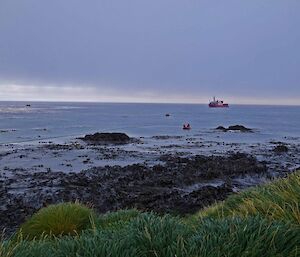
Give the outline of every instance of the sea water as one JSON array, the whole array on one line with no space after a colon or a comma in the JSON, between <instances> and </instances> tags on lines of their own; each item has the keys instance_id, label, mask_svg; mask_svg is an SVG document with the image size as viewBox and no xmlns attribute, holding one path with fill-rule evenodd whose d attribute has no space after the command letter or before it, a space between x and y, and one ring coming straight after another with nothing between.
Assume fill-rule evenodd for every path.
<instances>
[{"instance_id":1,"label":"sea water","mask_svg":"<svg viewBox=\"0 0 300 257\"><path fill-rule=\"evenodd\" d=\"M133 137L149 137L157 135L194 135L199 134L207 140L220 138L214 129L218 126L226 126L240 124L253 129L255 133L222 133L222 140L233 142L264 142L272 140L285 141L298 141L300 136L300 106L278 106L232 105L228 108L210 108L206 105L200 104L153 104L131 103L79 103L45 102L0 102L0 144L15 143L26 143L41 140L51 140L77 137L85 134L97 132L123 132ZM181 126L185 123L190 123L192 128L190 131L184 131ZM167 112L170 116L166 116Z\"/></svg>"}]
</instances>

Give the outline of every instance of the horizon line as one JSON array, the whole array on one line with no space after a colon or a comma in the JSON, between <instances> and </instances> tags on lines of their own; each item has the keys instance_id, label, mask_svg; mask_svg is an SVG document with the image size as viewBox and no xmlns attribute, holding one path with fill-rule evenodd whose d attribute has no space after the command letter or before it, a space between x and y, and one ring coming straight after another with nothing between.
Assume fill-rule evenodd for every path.
<instances>
[{"instance_id":1,"label":"horizon line","mask_svg":"<svg viewBox=\"0 0 300 257\"><path fill-rule=\"evenodd\" d=\"M175 102L160 102L140 101L99 101L91 100L93 101L83 100L50 100L52 99L46 100L39 100L35 99L31 100L27 100L23 99L25 100L0 100L0 102L24 102L28 103L28 102L49 103L89 103L94 104L92 103L105 104L167 104L176 104L197 105L208 105L209 102L179 102L181 101ZM300 104L287 104L259 103L229 103L229 106L233 105L236 106L238 105L253 106L300 106Z\"/></svg>"}]
</instances>

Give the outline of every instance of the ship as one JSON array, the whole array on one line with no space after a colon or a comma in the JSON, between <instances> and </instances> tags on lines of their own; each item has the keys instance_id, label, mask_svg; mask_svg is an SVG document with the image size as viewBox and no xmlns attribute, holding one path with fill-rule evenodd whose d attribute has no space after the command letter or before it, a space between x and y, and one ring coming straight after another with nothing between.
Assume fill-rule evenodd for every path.
<instances>
[{"instance_id":1,"label":"ship","mask_svg":"<svg viewBox=\"0 0 300 257\"><path fill-rule=\"evenodd\" d=\"M217 100L214 96L213 99L214 100L209 103L209 107L213 108L218 107L222 107L220 108L225 107L229 107L229 104L227 103L222 102L224 101Z\"/></svg>"}]
</instances>

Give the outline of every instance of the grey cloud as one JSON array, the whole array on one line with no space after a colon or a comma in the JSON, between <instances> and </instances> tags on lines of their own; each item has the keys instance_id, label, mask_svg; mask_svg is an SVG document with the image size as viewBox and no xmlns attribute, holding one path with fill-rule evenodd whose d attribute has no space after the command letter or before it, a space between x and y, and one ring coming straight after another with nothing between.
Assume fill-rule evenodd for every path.
<instances>
[{"instance_id":1,"label":"grey cloud","mask_svg":"<svg viewBox=\"0 0 300 257\"><path fill-rule=\"evenodd\" d=\"M34 83L41 86L51 84L88 84L100 88L105 85L120 91L151 90L164 93L170 91L179 93L183 90L198 93L211 93L215 92L232 95L247 95L300 96L300 74L297 69L300 65L300 15L300 2L296 0L253 0L203 1L189 0L185 1L177 0L130 0L126 1L106 0L53 0L49 1L33 0L0 0L0 83L11 81L22 84Z\"/></svg>"}]
</instances>

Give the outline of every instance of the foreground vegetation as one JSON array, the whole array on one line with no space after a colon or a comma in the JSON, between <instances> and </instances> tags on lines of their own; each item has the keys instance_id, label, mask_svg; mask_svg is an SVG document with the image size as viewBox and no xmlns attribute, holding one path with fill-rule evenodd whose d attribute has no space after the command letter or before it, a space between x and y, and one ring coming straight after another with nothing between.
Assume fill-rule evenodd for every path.
<instances>
[{"instance_id":1,"label":"foreground vegetation","mask_svg":"<svg viewBox=\"0 0 300 257\"><path fill-rule=\"evenodd\" d=\"M300 173L298 172L292 174L286 179L280 179L271 183L251 189L230 197L225 201L198 213L195 216L220 218L236 216L246 218L250 216L260 215L270 220L280 220L284 222L289 222L296 225L300 225Z\"/></svg>"},{"instance_id":2,"label":"foreground vegetation","mask_svg":"<svg viewBox=\"0 0 300 257\"><path fill-rule=\"evenodd\" d=\"M143 213L136 210L125 210L103 215L97 215L90 209L78 203L69 203L50 206L41 210L25 223L14 237L6 241L2 240L0 247L0 256L32 257L43 256L65 256L145 257L197 257L219 257L223 256L232 257L279 257L300 256L300 173L298 172L285 179L281 179L266 185L257 187L232 196L225 201L191 216L182 218L169 215L159 216L153 213Z\"/></svg>"}]
</instances>

